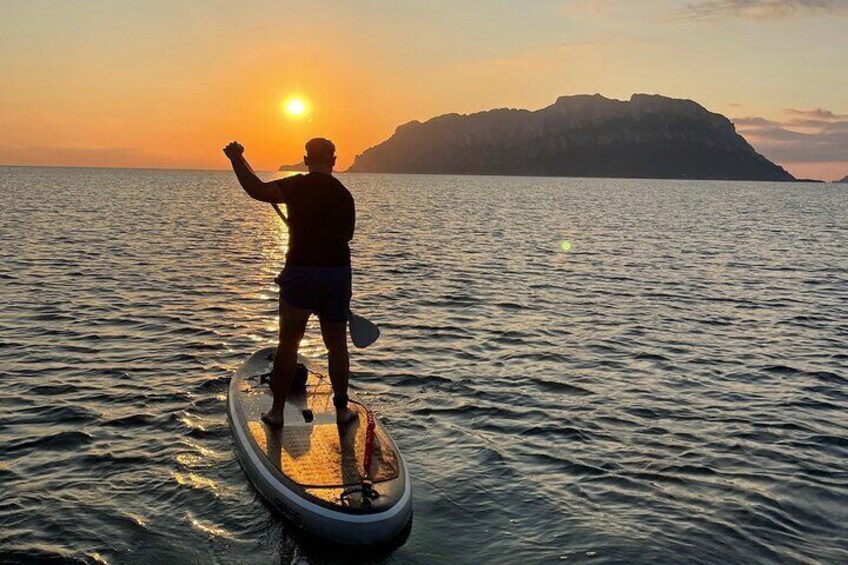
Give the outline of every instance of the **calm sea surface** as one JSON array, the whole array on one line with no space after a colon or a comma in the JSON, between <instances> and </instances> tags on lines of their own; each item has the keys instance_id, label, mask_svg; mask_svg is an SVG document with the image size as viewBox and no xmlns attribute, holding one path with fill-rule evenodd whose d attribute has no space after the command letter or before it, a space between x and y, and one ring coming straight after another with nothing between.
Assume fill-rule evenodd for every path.
<instances>
[{"instance_id":1,"label":"calm sea surface","mask_svg":"<svg viewBox=\"0 0 848 565\"><path fill-rule=\"evenodd\" d=\"M848 563L848 187L792 184L383 175L340 175L358 201L358 230L354 242L354 308L383 326L383 337L374 347L353 352L353 387L377 410L406 456L416 489L412 535L401 549L372 558L397 563L662 563ZM345 552L304 540L258 499L234 455L224 407L229 375L250 353L275 342L277 297L273 277L283 265L286 232L270 207L248 199L229 172L0 168L0 562L159 563L317 563L348 558ZM313 323L303 345L313 357L326 356Z\"/></svg>"}]
</instances>

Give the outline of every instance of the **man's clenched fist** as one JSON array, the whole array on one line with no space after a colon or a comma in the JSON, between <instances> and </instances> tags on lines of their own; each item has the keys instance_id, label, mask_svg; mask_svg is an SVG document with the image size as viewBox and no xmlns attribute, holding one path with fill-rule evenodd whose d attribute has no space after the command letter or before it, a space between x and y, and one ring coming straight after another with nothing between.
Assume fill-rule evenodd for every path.
<instances>
[{"instance_id":1,"label":"man's clenched fist","mask_svg":"<svg viewBox=\"0 0 848 565\"><path fill-rule=\"evenodd\" d=\"M223 151L228 158L234 159L242 155L244 151L244 147L240 143L233 141L226 146Z\"/></svg>"}]
</instances>

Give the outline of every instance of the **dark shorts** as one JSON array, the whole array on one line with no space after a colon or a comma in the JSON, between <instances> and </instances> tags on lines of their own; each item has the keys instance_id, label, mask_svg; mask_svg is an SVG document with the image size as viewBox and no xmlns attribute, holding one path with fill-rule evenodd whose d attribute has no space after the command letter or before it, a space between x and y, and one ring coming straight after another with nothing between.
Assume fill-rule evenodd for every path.
<instances>
[{"instance_id":1,"label":"dark shorts","mask_svg":"<svg viewBox=\"0 0 848 565\"><path fill-rule=\"evenodd\" d=\"M320 320L332 323L343 323L347 321L352 292L352 273L350 267L310 267L286 266L275 280L280 287L280 297L293 307L310 310L318 316Z\"/></svg>"}]
</instances>

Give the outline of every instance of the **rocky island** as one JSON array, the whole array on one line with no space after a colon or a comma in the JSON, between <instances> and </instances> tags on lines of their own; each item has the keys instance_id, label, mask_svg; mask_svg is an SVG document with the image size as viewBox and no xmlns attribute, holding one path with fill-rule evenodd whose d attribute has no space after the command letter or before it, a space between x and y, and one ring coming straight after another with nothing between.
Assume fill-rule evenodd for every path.
<instances>
[{"instance_id":1,"label":"rocky island","mask_svg":"<svg viewBox=\"0 0 848 565\"><path fill-rule=\"evenodd\" d=\"M349 172L461 174L739 180L793 181L792 175L760 154L738 133L730 120L692 101L645 94L634 94L629 101L612 100L599 95L562 96L552 105L539 110L497 109L465 115L449 114L436 117L423 123L416 121L401 125L389 139L357 156Z\"/></svg>"},{"instance_id":2,"label":"rocky island","mask_svg":"<svg viewBox=\"0 0 848 565\"><path fill-rule=\"evenodd\" d=\"M847 176L841 180L834 182L841 183L848 183L848 176Z\"/></svg>"}]
</instances>

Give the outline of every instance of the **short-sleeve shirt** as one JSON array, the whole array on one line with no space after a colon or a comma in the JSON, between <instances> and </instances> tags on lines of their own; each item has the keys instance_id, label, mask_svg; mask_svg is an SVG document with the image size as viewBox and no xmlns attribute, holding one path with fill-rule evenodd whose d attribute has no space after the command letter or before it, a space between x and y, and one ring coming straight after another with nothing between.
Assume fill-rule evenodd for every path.
<instances>
[{"instance_id":1,"label":"short-sleeve shirt","mask_svg":"<svg viewBox=\"0 0 848 565\"><path fill-rule=\"evenodd\" d=\"M332 175L316 172L307 174L299 174L275 181L280 191L280 200L287 206L289 225L289 238L286 264L294 266L329 267L350 267L350 244L355 228L355 209L353 197L343 184Z\"/></svg>"}]
</instances>

